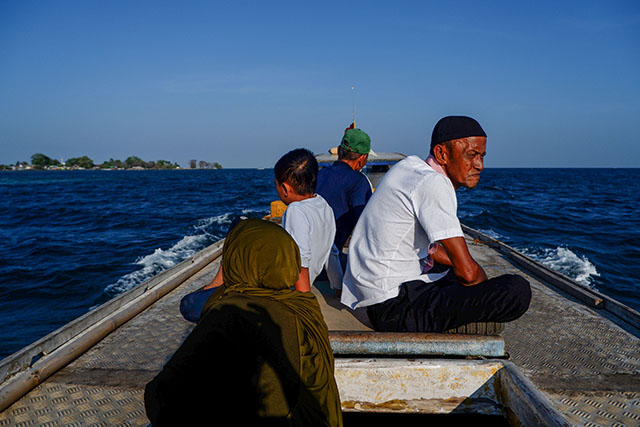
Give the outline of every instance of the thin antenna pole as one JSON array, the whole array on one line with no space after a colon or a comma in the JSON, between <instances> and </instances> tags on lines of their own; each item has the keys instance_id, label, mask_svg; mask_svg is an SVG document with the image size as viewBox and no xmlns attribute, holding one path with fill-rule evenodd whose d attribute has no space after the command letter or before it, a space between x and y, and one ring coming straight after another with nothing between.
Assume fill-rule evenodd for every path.
<instances>
[{"instance_id":1,"label":"thin antenna pole","mask_svg":"<svg viewBox=\"0 0 640 427\"><path fill-rule=\"evenodd\" d=\"M355 128L355 88L353 84L352 86L352 116L354 128Z\"/></svg>"}]
</instances>

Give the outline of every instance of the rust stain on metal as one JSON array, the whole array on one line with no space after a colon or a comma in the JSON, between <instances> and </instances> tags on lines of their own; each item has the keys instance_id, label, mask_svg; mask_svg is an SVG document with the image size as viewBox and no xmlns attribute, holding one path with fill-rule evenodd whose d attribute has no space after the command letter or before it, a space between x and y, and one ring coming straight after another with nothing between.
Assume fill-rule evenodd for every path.
<instances>
[{"instance_id":1,"label":"rust stain on metal","mask_svg":"<svg viewBox=\"0 0 640 427\"><path fill-rule=\"evenodd\" d=\"M494 375L492 378L493 382L493 386L495 391L495 393L499 400L505 407L509 407L511 404L509 396L508 390L504 387L502 382L498 375Z\"/></svg>"},{"instance_id":2,"label":"rust stain on metal","mask_svg":"<svg viewBox=\"0 0 640 427\"><path fill-rule=\"evenodd\" d=\"M457 397L452 397L445 399L411 399L407 400L399 399L390 400L382 403L373 403L368 401L348 400L341 402L342 410L346 412L383 412L390 413L395 412L433 414L438 413L445 414L458 410L462 407L465 407L467 412L479 411L484 414L484 409L478 405L478 402L472 399Z\"/></svg>"},{"instance_id":3,"label":"rust stain on metal","mask_svg":"<svg viewBox=\"0 0 640 427\"><path fill-rule=\"evenodd\" d=\"M352 409L373 411L374 410L392 410L394 411L405 410L409 408L409 406L405 400L395 399L380 403L376 403L359 401L345 401L341 402L343 409Z\"/></svg>"}]
</instances>

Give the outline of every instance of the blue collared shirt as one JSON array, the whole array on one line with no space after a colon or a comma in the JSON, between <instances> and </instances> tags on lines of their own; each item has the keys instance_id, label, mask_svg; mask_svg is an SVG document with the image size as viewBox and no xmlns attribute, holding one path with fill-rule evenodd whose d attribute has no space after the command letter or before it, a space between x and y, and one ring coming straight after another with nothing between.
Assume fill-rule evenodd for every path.
<instances>
[{"instance_id":1,"label":"blue collared shirt","mask_svg":"<svg viewBox=\"0 0 640 427\"><path fill-rule=\"evenodd\" d=\"M365 206L372 194L372 189L368 179L361 172L353 170L347 163L337 160L330 166L320 169L318 176L316 192L322 196L332 208L336 222L336 233L334 242L339 249L343 247Z\"/></svg>"}]
</instances>

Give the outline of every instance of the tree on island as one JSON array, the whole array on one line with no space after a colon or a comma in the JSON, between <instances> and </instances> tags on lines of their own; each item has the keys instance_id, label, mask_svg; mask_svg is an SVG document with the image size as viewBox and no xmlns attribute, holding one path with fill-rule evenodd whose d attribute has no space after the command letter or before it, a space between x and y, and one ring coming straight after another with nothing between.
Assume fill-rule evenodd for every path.
<instances>
[{"instance_id":1,"label":"tree on island","mask_svg":"<svg viewBox=\"0 0 640 427\"><path fill-rule=\"evenodd\" d=\"M193 159L189 161L190 169L196 169L196 164L198 169L221 169L223 168L221 164L217 162L210 163L202 160L198 161L194 159Z\"/></svg>"},{"instance_id":2,"label":"tree on island","mask_svg":"<svg viewBox=\"0 0 640 427\"><path fill-rule=\"evenodd\" d=\"M139 167L143 167L143 169L146 165L146 162L138 157L136 156L129 156L125 161L126 167L128 168Z\"/></svg>"},{"instance_id":3,"label":"tree on island","mask_svg":"<svg viewBox=\"0 0 640 427\"><path fill-rule=\"evenodd\" d=\"M107 161L103 162L100 166L100 168L105 169L120 169L124 168L124 163L120 160L115 160L111 158Z\"/></svg>"},{"instance_id":4,"label":"tree on island","mask_svg":"<svg viewBox=\"0 0 640 427\"><path fill-rule=\"evenodd\" d=\"M94 163L92 159L85 155L85 156L75 158L71 158L69 159L65 162L65 166L70 167L76 167L86 169L90 169L94 167Z\"/></svg>"},{"instance_id":5,"label":"tree on island","mask_svg":"<svg viewBox=\"0 0 640 427\"><path fill-rule=\"evenodd\" d=\"M31 163L35 169L43 169L50 166L59 166L60 162L56 159L52 159L49 157L41 153L36 153L31 156Z\"/></svg>"},{"instance_id":6,"label":"tree on island","mask_svg":"<svg viewBox=\"0 0 640 427\"><path fill-rule=\"evenodd\" d=\"M180 167L177 163L173 163L173 164L169 161L163 160L159 160L155 162L155 164L154 168L157 169L175 169Z\"/></svg>"}]
</instances>

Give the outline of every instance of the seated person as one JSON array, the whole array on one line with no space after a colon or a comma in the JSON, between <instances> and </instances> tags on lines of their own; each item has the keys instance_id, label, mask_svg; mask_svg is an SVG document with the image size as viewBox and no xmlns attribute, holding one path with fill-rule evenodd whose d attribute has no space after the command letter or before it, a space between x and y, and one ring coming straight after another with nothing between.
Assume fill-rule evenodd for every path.
<instances>
[{"instance_id":1,"label":"seated person","mask_svg":"<svg viewBox=\"0 0 640 427\"><path fill-rule=\"evenodd\" d=\"M332 208L336 224L336 233L326 272L332 288L339 292L342 288L343 269L344 263L340 256L343 248L368 200L372 194L371 184L366 176L360 172L366 164L371 146L370 137L360 129L349 127L345 131L338 149L338 160L331 165L320 169L318 176L317 193L323 196Z\"/></svg>"},{"instance_id":2,"label":"seated person","mask_svg":"<svg viewBox=\"0 0 640 427\"><path fill-rule=\"evenodd\" d=\"M530 284L522 277L510 274L488 279L484 269L470 256L457 215L457 201L455 191L458 187L474 188L478 183L486 150L486 134L478 122L471 118L462 116L450 116L439 120L433 131L429 156L426 161L414 156L407 157L392 167L380 183L365 208L353 232L341 299L342 303L352 308L366 307L371 322L376 331L442 332L474 322L505 322L517 319L528 309L531 296ZM429 269L435 263L438 268Z\"/></svg>"},{"instance_id":3,"label":"seated person","mask_svg":"<svg viewBox=\"0 0 640 427\"><path fill-rule=\"evenodd\" d=\"M282 225L294 239L300 248L302 267L299 279L294 286L296 290L308 292L312 283L320 273L328 260L336 231L335 223L332 209L322 196L315 194L318 171L318 163L313 154L308 150L301 148L289 152L279 159L274 168L275 182L280 199L288 206L282 217Z\"/></svg>"},{"instance_id":4,"label":"seated person","mask_svg":"<svg viewBox=\"0 0 640 427\"><path fill-rule=\"evenodd\" d=\"M334 375L334 362L326 326L316 298L312 293L295 291L291 288L300 277L300 252L295 242L287 232L277 225L265 220L251 218L242 221L230 231L224 245L222 263L224 282L209 299L204 307L202 319L155 378L145 386L145 411L154 427L166 425L202 425L231 420L238 425L305 425L342 426L340 402Z\"/></svg>"},{"instance_id":5,"label":"seated person","mask_svg":"<svg viewBox=\"0 0 640 427\"><path fill-rule=\"evenodd\" d=\"M299 246L302 263L299 280L295 282L295 289L304 292L310 291L311 285L327 263L335 234L335 224L332 210L322 196L315 194L318 166L315 156L307 149L297 149L289 152L279 159L274 168L276 188L280 198L288 207L282 218L282 225L294 239ZM202 289L189 294L182 299L180 309L183 316L186 320L196 323L199 321L204 303L225 280L221 267L211 283Z\"/></svg>"}]
</instances>

